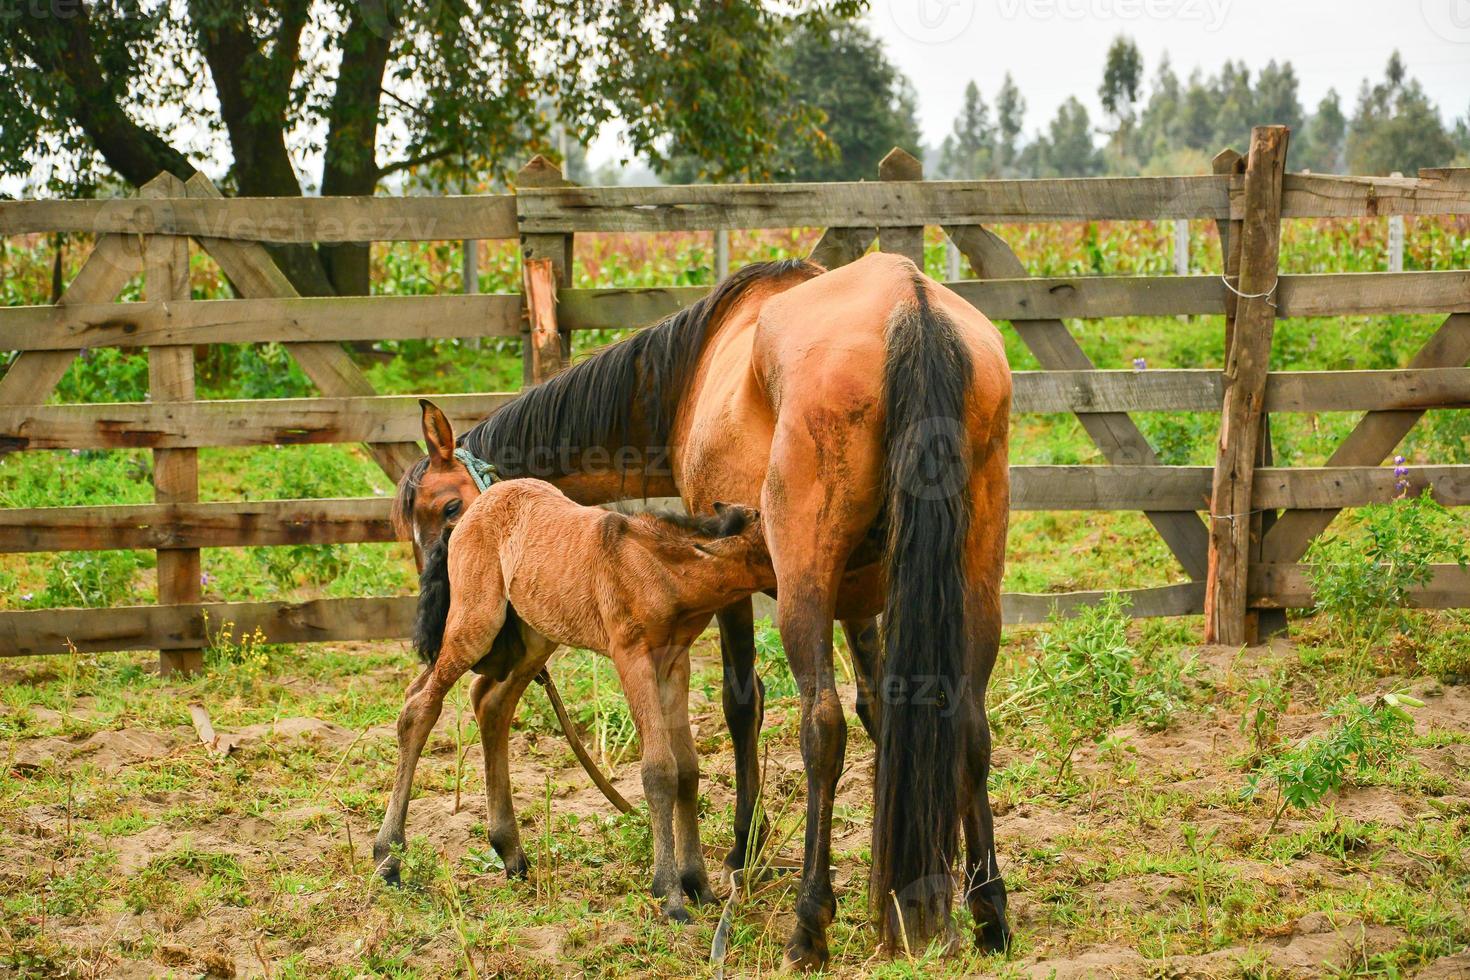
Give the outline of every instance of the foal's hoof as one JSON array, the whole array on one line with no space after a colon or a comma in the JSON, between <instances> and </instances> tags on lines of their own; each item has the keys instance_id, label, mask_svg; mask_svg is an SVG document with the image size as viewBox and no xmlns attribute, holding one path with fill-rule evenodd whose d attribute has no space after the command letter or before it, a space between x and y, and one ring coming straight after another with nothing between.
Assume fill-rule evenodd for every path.
<instances>
[{"instance_id":1,"label":"foal's hoof","mask_svg":"<svg viewBox=\"0 0 1470 980\"><path fill-rule=\"evenodd\" d=\"M1012 933L1004 919L985 923L974 930L975 945L980 951L994 953L1007 951L1010 947L1012 940Z\"/></svg>"},{"instance_id":2,"label":"foal's hoof","mask_svg":"<svg viewBox=\"0 0 1470 980\"><path fill-rule=\"evenodd\" d=\"M799 923L787 947L783 961L783 970L805 972L823 969L828 962L829 954L825 938L817 936Z\"/></svg>"},{"instance_id":3,"label":"foal's hoof","mask_svg":"<svg viewBox=\"0 0 1470 980\"><path fill-rule=\"evenodd\" d=\"M691 915L685 906L681 904L679 905L665 908L663 912L665 919L670 923L676 925L683 925L691 922Z\"/></svg>"},{"instance_id":4,"label":"foal's hoof","mask_svg":"<svg viewBox=\"0 0 1470 980\"><path fill-rule=\"evenodd\" d=\"M399 858L393 854L391 847L375 847L373 856L377 875L389 886L396 887L401 885L400 872L401 863Z\"/></svg>"}]
</instances>

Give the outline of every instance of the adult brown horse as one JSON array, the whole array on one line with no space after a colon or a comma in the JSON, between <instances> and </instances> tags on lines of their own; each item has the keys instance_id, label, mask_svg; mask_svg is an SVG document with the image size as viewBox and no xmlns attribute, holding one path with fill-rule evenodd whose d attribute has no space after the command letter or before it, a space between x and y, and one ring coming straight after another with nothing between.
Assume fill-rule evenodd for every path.
<instances>
[{"instance_id":1,"label":"adult brown horse","mask_svg":"<svg viewBox=\"0 0 1470 980\"><path fill-rule=\"evenodd\" d=\"M680 495L693 513L707 512L716 499L759 506L777 579L777 625L801 695L800 739L808 782L805 853L788 964L815 968L828 960L826 933L836 908L829 873L833 799L845 752L846 724L835 687L831 624L842 619L854 646L862 718L877 742L870 904L885 946L918 945L948 929L960 827L967 843L964 892L982 948L1002 949L1008 941L1004 885L998 876L987 787L991 743L983 698L1000 639L1000 592L1009 497L1007 461L1011 381L1000 338L984 315L901 257L875 253L832 272L797 260L746 266L692 306L600 352L523 395L466 433L458 445L504 475L546 478L579 503L599 503L634 495ZM750 848L757 781L756 737L763 713L762 690L755 673L750 604L747 599L719 614L725 667L725 707L737 759L736 843L725 863L740 868ZM478 491L441 413L429 410L424 425L431 452L401 482L394 513L420 555ZM882 658L871 618L882 612ZM519 696L485 688L476 697Z\"/></svg>"}]
</instances>

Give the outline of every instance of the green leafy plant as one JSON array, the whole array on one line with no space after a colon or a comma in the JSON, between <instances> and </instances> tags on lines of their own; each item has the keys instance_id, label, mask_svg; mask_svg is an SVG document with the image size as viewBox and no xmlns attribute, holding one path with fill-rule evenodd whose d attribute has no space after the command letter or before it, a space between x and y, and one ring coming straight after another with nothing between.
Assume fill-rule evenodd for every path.
<instances>
[{"instance_id":1,"label":"green leafy plant","mask_svg":"<svg viewBox=\"0 0 1470 980\"><path fill-rule=\"evenodd\" d=\"M1387 693L1365 702L1355 697L1342 698L1325 712L1332 724L1325 732L1310 736L1272 758L1248 778L1243 794L1247 801L1274 794L1278 806L1267 834L1273 833L1288 808L1307 812L1328 794L1337 791L1351 779L1368 774L1399 759L1407 745L1415 724L1407 708L1423 706L1420 700L1401 693Z\"/></svg>"},{"instance_id":2,"label":"green leafy plant","mask_svg":"<svg viewBox=\"0 0 1470 980\"><path fill-rule=\"evenodd\" d=\"M1077 747L1087 740L1098 743L1118 724L1138 719L1148 728L1162 729L1183 701L1185 666L1175 658L1146 658L1128 641L1128 601L1114 592L1101 604L1083 609L1072 618L1055 620L1041 639L1039 656L1011 682L1008 695L996 709L996 716L1018 713L1048 734L1059 753L1058 772L1064 774Z\"/></svg>"},{"instance_id":3,"label":"green leafy plant","mask_svg":"<svg viewBox=\"0 0 1470 980\"><path fill-rule=\"evenodd\" d=\"M44 590L36 597L39 607L103 607L122 604L132 595L134 578L138 569L145 564L148 554L137 550L68 552L57 555L47 569Z\"/></svg>"},{"instance_id":4,"label":"green leafy plant","mask_svg":"<svg viewBox=\"0 0 1470 980\"><path fill-rule=\"evenodd\" d=\"M1280 718L1290 700L1290 693L1285 684L1285 677L1276 673L1251 680L1246 687L1246 706L1239 723L1240 730L1250 741L1250 754L1246 761L1248 766L1254 767L1269 756L1276 745Z\"/></svg>"},{"instance_id":5,"label":"green leafy plant","mask_svg":"<svg viewBox=\"0 0 1470 980\"><path fill-rule=\"evenodd\" d=\"M1309 554L1311 579L1318 611L1327 615L1332 638L1341 645L1360 647L1380 641L1389 631L1402 627L1404 602L1411 590L1429 583L1435 561L1455 561L1463 567L1468 560L1463 542L1444 530L1450 518L1446 509L1426 494L1362 508L1361 516L1362 537L1326 536L1315 542Z\"/></svg>"}]
</instances>

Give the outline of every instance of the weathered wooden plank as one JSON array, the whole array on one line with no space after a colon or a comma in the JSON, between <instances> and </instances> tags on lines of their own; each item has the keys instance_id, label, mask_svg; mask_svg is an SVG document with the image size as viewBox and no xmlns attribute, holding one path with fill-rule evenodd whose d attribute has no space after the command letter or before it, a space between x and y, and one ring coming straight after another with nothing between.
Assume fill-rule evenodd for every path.
<instances>
[{"instance_id":1,"label":"weathered wooden plank","mask_svg":"<svg viewBox=\"0 0 1470 980\"><path fill-rule=\"evenodd\" d=\"M1372 412L1364 417L1327 460L1331 466L1378 465L1389 455L1423 414L1421 409ZM1296 562L1304 555L1312 540L1328 526L1336 515L1336 509L1285 513L1264 539L1262 553L1266 561L1280 563ZM1470 361L1470 315L1456 313L1447 319L1408 365L1414 369L1460 367Z\"/></svg>"},{"instance_id":2,"label":"weathered wooden plank","mask_svg":"<svg viewBox=\"0 0 1470 980\"><path fill-rule=\"evenodd\" d=\"M1247 570L1250 565L1252 486L1261 448L1267 378L1276 311L1272 297L1277 288L1282 192L1289 131L1283 126L1254 127L1245 175L1245 210L1241 225L1239 290L1233 340L1228 345L1219 445L1210 504L1210 545L1205 607L1207 641L1236 646L1247 641Z\"/></svg>"},{"instance_id":3,"label":"weathered wooden plank","mask_svg":"<svg viewBox=\"0 0 1470 980\"><path fill-rule=\"evenodd\" d=\"M1157 462L1156 454L1134 422L1124 413L1087 412L1078 414L1080 423L1111 464L1151 465ZM1065 325L1059 319L1015 319L1011 324L1044 368L1055 370L1086 371L1095 367ZM967 225L945 227L946 232L981 278L1025 278L1025 268L1006 243L987 228ZM1196 515L1150 511L1146 515L1191 578L1198 579L1205 577L1208 534Z\"/></svg>"},{"instance_id":4,"label":"weathered wooden plank","mask_svg":"<svg viewBox=\"0 0 1470 980\"><path fill-rule=\"evenodd\" d=\"M510 239L518 236L513 195L452 196L227 198L150 201L133 197L112 199L0 201L0 235L55 232L181 235L269 243L283 243Z\"/></svg>"},{"instance_id":5,"label":"weathered wooden plank","mask_svg":"<svg viewBox=\"0 0 1470 980\"><path fill-rule=\"evenodd\" d=\"M162 304L189 301L189 238L169 235L148 235L144 243L145 291L149 300ZM194 351L188 346L151 347L148 352L150 402L161 406L195 399ZM158 599L161 604L197 603L201 598L201 555L197 549L161 547L156 550L156 571ZM154 449L153 478L156 502L165 505L195 502L198 498L198 462L196 449ZM203 651L197 647L160 651L159 671L162 676L195 674L203 670ZM166 171L141 188L141 198L155 200L182 199L186 194L182 180Z\"/></svg>"},{"instance_id":6,"label":"weathered wooden plank","mask_svg":"<svg viewBox=\"0 0 1470 980\"><path fill-rule=\"evenodd\" d=\"M1293 564L1264 564L1252 566L1250 578L1251 605L1258 608L1310 608L1315 602L1308 566ZM1427 585L1410 590L1406 605L1412 608L1439 609L1470 607L1470 570L1453 564L1433 566L1432 577Z\"/></svg>"},{"instance_id":7,"label":"weathered wooden plank","mask_svg":"<svg viewBox=\"0 0 1470 980\"><path fill-rule=\"evenodd\" d=\"M885 226L879 229L879 249L884 252L901 255L910 259L921 271L924 267L923 243L924 225L921 221L910 225L898 226ZM909 152L894 146L879 164L879 180L884 181L921 181L923 177L922 163Z\"/></svg>"},{"instance_id":8,"label":"weathered wooden plank","mask_svg":"<svg viewBox=\"0 0 1470 980\"><path fill-rule=\"evenodd\" d=\"M1453 215L1470 213L1470 186L1460 178L1463 169L1442 168L1437 170L1425 170L1418 178L1370 177L1302 174L1287 174L1283 182L1283 217L1298 218L1410 215ZM1232 207L1237 210L1239 191L1232 187Z\"/></svg>"},{"instance_id":9,"label":"weathered wooden plank","mask_svg":"<svg viewBox=\"0 0 1470 980\"><path fill-rule=\"evenodd\" d=\"M86 653L149 649L197 649L210 643L205 631L206 612L211 633L232 622L237 635L260 629L270 643L286 643L394 639L409 635L417 600L414 596L314 600L300 603L251 602L119 607L92 609L55 609L0 612L0 656L22 656L65 652L72 647Z\"/></svg>"},{"instance_id":10,"label":"weathered wooden plank","mask_svg":"<svg viewBox=\"0 0 1470 980\"><path fill-rule=\"evenodd\" d=\"M0 553L86 550L229 547L338 543L385 542L396 539L388 517L391 503L387 498L348 498L33 508L0 508Z\"/></svg>"},{"instance_id":11,"label":"weathered wooden plank","mask_svg":"<svg viewBox=\"0 0 1470 980\"><path fill-rule=\"evenodd\" d=\"M964 280L945 284L994 320L1095 318L1126 316L1222 315L1230 292L1218 276L1116 276ZM1282 276L1276 299L1279 317L1311 317L1451 312L1470 308L1470 270L1437 272L1367 273ZM567 329L617 329L655 322L709 292L707 287L668 287L664 288L573 289L559 291L559 319Z\"/></svg>"},{"instance_id":12,"label":"weathered wooden plank","mask_svg":"<svg viewBox=\"0 0 1470 980\"><path fill-rule=\"evenodd\" d=\"M1255 508L1284 509L1337 509L1391 501L1402 492L1393 468L1384 466L1328 467L1263 467L1256 470L1252 501ZM1403 490L1413 497L1432 489L1434 498L1446 506L1470 506L1470 465L1404 467Z\"/></svg>"},{"instance_id":13,"label":"weathered wooden plank","mask_svg":"<svg viewBox=\"0 0 1470 980\"><path fill-rule=\"evenodd\" d=\"M245 242L224 238L195 236L199 245L214 258L243 297L296 297L296 291L259 242ZM289 343L286 348L321 392L330 397L373 396L375 389L339 344L330 342ZM421 457L417 441L368 443L367 448L381 469L395 481ZM196 173L186 184L190 197L206 201L221 200L218 189L201 173ZM450 235L451 238L476 237L472 235Z\"/></svg>"},{"instance_id":14,"label":"weathered wooden plank","mask_svg":"<svg viewBox=\"0 0 1470 980\"><path fill-rule=\"evenodd\" d=\"M520 336L520 294L442 295L431 296L305 297L168 302L102 303L62 306L0 307L0 349L29 350L70 350L108 346L133 347L219 343L354 341Z\"/></svg>"},{"instance_id":15,"label":"weathered wooden plank","mask_svg":"<svg viewBox=\"0 0 1470 980\"><path fill-rule=\"evenodd\" d=\"M1221 409L1223 390L1220 372L1207 369L1152 369L1144 371L1022 371L1013 373L1013 412L1024 413L1127 411L1181 411L1214 412ZM1272 412L1321 412L1470 407L1470 367L1368 371L1292 371L1271 373L1267 380L1265 409Z\"/></svg>"},{"instance_id":16,"label":"weathered wooden plank","mask_svg":"<svg viewBox=\"0 0 1470 980\"><path fill-rule=\"evenodd\" d=\"M407 440L420 431L418 395L246 400L206 400L170 403L120 403L0 407L0 452L27 449L106 448L185 448L209 446L280 445L353 442L388 443ZM514 397L516 393L430 395L457 427L472 425Z\"/></svg>"},{"instance_id":17,"label":"weathered wooden plank","mask_svg":"<svg viewBox=\"0 0 1470 980\"><path fill-rule=\"evenodd\" d=\"M642 232L710 229L815 226L870 227L1116 219L1211 218L1229 215L1228 181L1211 176L1076 178L1017 180L834 183L830 184L688 185L654 187L603 187L521 191L516 199L522 232L607 231Z\"/></svg>"},{"instance_id":18,"label":"weathered wooden plank","mask_svg":"<svg viewBox=\"0 0 1470 980\"><path fill-rule=\"evenodd\" d=\"M1057 617L1070 617L1085 608L1101 604L1114 594L1110 589L1049 594L1007 593L1002 594L1003 622L1009 625L1043 623ZM1115 591L1129 600L1129 613L1134 618L1168 617L1199 614L1203 608L1204 584L1199 581L1156 587Z\"/></svg>"},{"instance_id":19,"label":"weathered wooden plank","mask_svg":"<svg viewBox=\"0 0 1470 980\"><path fill-rule=\"evenodd\" d=\"M854 261L863 255L877 238L877 228L828 227L808 256L810 260L827 269L834 269Z\"/></svg>"},{"instance_id":20,"label":"weathered wooden plank","mask_svg":"<svg viewBox=\"0 0 1470 980\"><path fill-rule=\"evenodd\" d=\"M570 286L574 252L574 237L569 233L531 234L522 229L520 240L522 259L522 291L528 298L524 308L523 385L529 386L547 380L571 363L571 342L569 328L559 324L555 303L560 290ZM563 176L561 166L538 153L516 175L517 192L535 188L564 188L577 186ZM532 298L532 274L536 272L534 262L549 261L551 274L536 284L539 296Z\"/></svg>"}]
</instances>

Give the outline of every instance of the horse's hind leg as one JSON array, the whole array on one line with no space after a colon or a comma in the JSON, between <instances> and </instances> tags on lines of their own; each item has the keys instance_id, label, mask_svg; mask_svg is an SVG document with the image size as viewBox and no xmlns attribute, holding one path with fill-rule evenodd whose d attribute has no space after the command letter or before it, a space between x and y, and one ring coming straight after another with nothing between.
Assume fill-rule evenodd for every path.
<instances>
[{"instance_id":1,"label":"horse's hind leg","mask_svg":"<svg viewBox=\"0 0 1470 980\"><path fill-rule=\"evenodd\" d=\"M670 921L685 922L690 918L684 904L684 894L675 855L673 812L678 788L679 772L663 711L661 695L652 652L640 644L613 647L612 654L642 745L642 780L649 812L654 856L653 895L664 899L663 912Z\"/></svg>"},{"instance_id":2,"label":"horse's hind leg","mask_svg":"<svg viewBox=\"0 0 1470 980\"><path fill-rule=\"evenodd\" d=\"M1006 527L1005 495L993 488L1004 485L1006 461L1003 452L977 469L971 494L976 506L972 514L967 545L967 579L972 585L967 617L970 627L968 684L961 691L945 693L964 715L964 777L961 790L967 794L968 807L963 807L966 844L966 872L965 899L974 919L976 945L987 950L1004 950L1011 942L1006 917L1007 894L997 863L992 812L988 795L988 777L991 759L991 738L985 707L986 688L998 652L1001 636L1000 582L1003 568Z\"/></svg>"},{"instance_id":3,"label":"horse's hind leg","mask_svg":"<svg viewBox=\"0 0 1470 980\"><path fill-rule=\"evenodd\" d=\"M498 609L488 604L471 604L469 613L457 604L451 608L440 654L435 664L425 669L411 685L397 725L399 756L392 794L373 850L374 862L379 874L392 885L399 880L399 858L393 851L405 842L404 830L415 770L426 741L441 713L444 697L456 681L489 648L504 619L504 603Z\"/></svg>"},{"instance_id":4,"label":"horse's hind leg","mask_svg":"<svg viewBox=\"0 0 1470 980\"><path fill-rule=\"evenodd\" d=\"M731 871L742 868L763 844L768 824L763 816L758 826L752 828L760 792L758 738L763 719L764 686L756 670L752 601L748 598L718 612L723 670L723 709L734 752L736 797L733 846L724 862L725 868Z\"/></svg>"},{"instance_id":5,"label":"horse's hind leg","mask_svg":"<svg viewBox=\"0 0 1470 980\"><path fill-rule=\"evenodd\" d=\"M677 790L674 808L675 843L680 880L685 895L697 904L713 901L715 896L706 868L699 835L698 812L699 762L688 716L689 674L689 655L687 649L682 652L659 682L666 729L677 769Z\"/></svg>"},{"instance_id":6,"label":"horse's hind leg","mask_svg":"<svg viewBox=\"0 0 1470 980\"><path fill-rule=\"evenodd\" d=\"M502 860L508 877L521 880L527 876L529 867L521 842L512 798L508 761L510 728L519 702L529 684L542 669L556 645L536 635L527 637L524 631L516 630L514 638L508 637L502 642L513 643L519 653L508 676L499 680L477 675L471 689L471 697L483 747L488 818L487 824L489 840Z\"/></svg>"}]
</instances>

